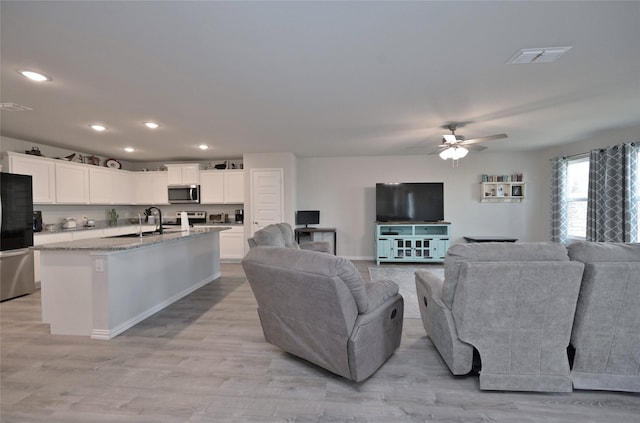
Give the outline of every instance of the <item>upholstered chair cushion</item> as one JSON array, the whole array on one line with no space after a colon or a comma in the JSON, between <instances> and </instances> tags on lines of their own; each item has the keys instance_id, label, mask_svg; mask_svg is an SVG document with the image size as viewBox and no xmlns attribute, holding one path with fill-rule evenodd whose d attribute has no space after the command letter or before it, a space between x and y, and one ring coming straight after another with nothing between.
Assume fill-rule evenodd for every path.
<instances>
[{"instance_id":1,"label":"upholstered chair cushion","mask_svg":"<svg viewBox=\"0 0 640 423\"><path fill-rule=\"evenodd\" d=\"M442 290L442 300L450 309L452 306L461 267L464 262L497 262L528 261L570 261L566 249L562 244L549 242L529 242L509 243L495 242L493 243L478 243L456 244L449 249L445 259L444 280Z\"/></svg>"},{"instance_id":2,"label":"upholstered chair cushion","mask_svg":"<svg viewBox=\"0 0 640 423\"><path fill-rule=\"evenodd\" d=\"M253 237L253 240L256 246L266 246L283 247L288 246L285 244L285 240L279 227L275 225L268 225L260 230L256 231Z\"/></svg>"},{"instance_id":3,"label":"upholstered chair cushion","mask_svg":"<svg viewBox=\"0 0 640 423\"><path fill-rule=\"evenodd\" d=\"M614 243L592 242L574 242L567 247L570 258L584 263L599 262L640 262L640 243Z\"/></svg>"}]
</instances>

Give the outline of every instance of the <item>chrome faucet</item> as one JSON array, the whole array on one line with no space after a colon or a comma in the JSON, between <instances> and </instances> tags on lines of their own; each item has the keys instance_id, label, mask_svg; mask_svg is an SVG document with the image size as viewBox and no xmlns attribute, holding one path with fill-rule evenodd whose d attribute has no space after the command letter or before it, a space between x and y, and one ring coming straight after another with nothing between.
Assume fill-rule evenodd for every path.
<instances>
[{"instance_id":1,"label":"chrome faucet","mask_svg":"<svg viewBox=\"0 0 640 423\"><path fill-rule=\"evenodd\" d=\"M158 214L158 221L156 225L156 230L159 234L163 234L162 219L162 213L160 209L154 206L151 206L145 210L146 215L150 215L152 214L151 210L153 209L157 210Z\"/></svg>"},{"instance_id":2,"label":"chrome faucet","mask_svg":"<svg viewBox=\"0 0 640 423\"><path fill-rule=\"evenodd\" d=\"M137 213L139 221L139 235L142 239L142 220L141 213Z\"/></svg>"}]
</instances>

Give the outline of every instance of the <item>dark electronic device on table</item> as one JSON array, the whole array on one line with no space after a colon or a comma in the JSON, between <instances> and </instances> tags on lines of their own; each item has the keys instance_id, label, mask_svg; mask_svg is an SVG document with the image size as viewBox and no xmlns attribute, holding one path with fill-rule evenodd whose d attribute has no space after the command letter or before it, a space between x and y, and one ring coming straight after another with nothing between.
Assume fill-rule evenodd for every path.
<instances>
[{"instance_id":1,"label":"dark electronic device on table","mask_svg":"<svg viewBox=\"0 0 640 423\"><path fill-rule=\"evenodd\" d=\"M308 225L319 224L320 220L319 215L319 210L300 210L296 212L296 225L305 225L306 228Z\"/></svg>"}]
</instances>

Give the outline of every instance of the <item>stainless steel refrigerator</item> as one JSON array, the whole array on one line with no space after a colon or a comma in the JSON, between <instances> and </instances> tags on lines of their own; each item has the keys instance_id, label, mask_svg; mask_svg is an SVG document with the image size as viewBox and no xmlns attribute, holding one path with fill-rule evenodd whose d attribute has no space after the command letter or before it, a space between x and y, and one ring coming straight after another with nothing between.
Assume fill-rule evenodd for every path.
<instances>
[{"instance_id":1,"label":"stainless steel refrigerator","mask_svg":"<svg viewBox=\"0 0 640 423\"><path fill-rule=\"evenodd\" d=\"M2 301L33 292L35 286L34 277L33 238L33 211L32 180L31 176L6 173L0 173L0 219L1 223L0 254L0 301Z\"/></svg>"}]
</instances>

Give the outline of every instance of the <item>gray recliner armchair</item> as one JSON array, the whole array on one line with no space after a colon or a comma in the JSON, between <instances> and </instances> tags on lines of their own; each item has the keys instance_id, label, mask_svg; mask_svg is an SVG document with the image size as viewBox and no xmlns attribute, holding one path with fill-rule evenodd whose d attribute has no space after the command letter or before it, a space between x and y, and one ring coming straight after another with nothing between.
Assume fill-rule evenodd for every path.
<instances>
[{"instance_id":1,"label":"gray recliner armchair","mask_svg":"<svg viewBox=\"0 0 640 423\"><path fill-rule=\"evenodd\" d=\"M640 393L640 243L615 243L577 242L568 246L570 258L584 263L585 267L571 338L571 344L575 354L571 373L574 389L613 390Z\"/></svg>"},{"instance_id":2,"label":"gray recliner armchair","mask_svg":"<svg viewBox=\"0 0 640 423\"><path fill-rule=\"evenodd\" d=\"M416 271L416 285L422 321L427 333L454 375L468 374L474 366L474 348L478 353L480 361L480 388L484 390L502 390L570 392L572 388L567 352L583 268L582 263L569 261L566 248L562 244L546 243L474 243L453 245L445 258L445 281L430 272Z\"/></svg>"},{"instance_id":3,"label":"gray recliner armchair","mask_svg":"<svg viewBox=\"0 0 640 423\"><path fill-rule=\"evenodd\" d=\"M343 377L359 382L369 377L390 357L400 344L403 322L404 303L397 284L387 280L371 282L364 282L355 266L345 258L317 252L283 247L253 247L241 262L258 304L258 312L266 341L292 354L315 364Z\"/></svg>"},{"instance_id":4,"label":"gray recliner armchair","mask_svg":"<svg viewBox=\"0 0 640 423\"><path fill-rule=\"evenodd\" d=\"M252 238L248 238L248 243L251 248L258 246L273 246L304 249L329 253L331 250L331 243L324 241L316 241L306 242L298 244L295 240L293 228L287 223L278 223L269 225L255 232Z\"/></svg>"}]
</instances>

